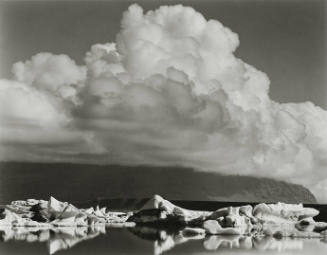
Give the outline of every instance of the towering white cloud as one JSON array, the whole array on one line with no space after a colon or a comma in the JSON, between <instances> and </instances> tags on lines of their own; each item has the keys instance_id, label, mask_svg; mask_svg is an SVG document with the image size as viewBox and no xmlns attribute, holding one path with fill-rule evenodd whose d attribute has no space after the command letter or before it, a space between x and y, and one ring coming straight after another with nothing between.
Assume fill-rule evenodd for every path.
<instances>
[{"instance_id":1,"label":"towering white cloud","mask_svg":"<svg viewBox=\"0 0 327 255\"><path fill-rule=\"evenodd\" d=\"M2 142L1 151L12 150L20 153L12 154L26 159L26 147L34 146L33 159L51 158L51 152L59 160L98 162L105 163L179 165L192 166L203 170L234 174L252 174L272 177L304 184L314 190L321 200L327 201L326 185L327 179L327 112L309 102L298 104L280 104L271 100L268 95L270 81L267 75L239 59L233 54L239 44L238 35L215 20L207 20L193 9L181 6L164 6L144 14L142 8L133 4L123 15L121 31L117 35L116 43L98 44L91 47L85 58L85 66L79 66L67 56L39 53L29 61L16 63L13 67L14 81L2 80L0 84L0 94L4 99L1 106L1 128L15 126L26 133L31 121L45 132L33 135L33 139L19 137L6 132L6 142ZM57 126L52 138L45 142L48 130L53 130L53 126ZM48 148L42 153L37 149L38 145ZM20 151L16 144L24 145Z\"/></svg>"},{"instance_id":2,"label":"towering white cloud","mask_svg":"<svg viewBox=\"0 0 327 255\"><path fill-rule=\"evenodd\" d=\"M74 61L65 55L54 55L50 53L38 53L29 60L25 62L19 62L14 64L12 70L15 80L22 82L43 92L47 92L63 99L69 100L76 103L76 95L78 91L84 84L86 77L86 67L77 66Z\"/></svg>"}]
</instances>

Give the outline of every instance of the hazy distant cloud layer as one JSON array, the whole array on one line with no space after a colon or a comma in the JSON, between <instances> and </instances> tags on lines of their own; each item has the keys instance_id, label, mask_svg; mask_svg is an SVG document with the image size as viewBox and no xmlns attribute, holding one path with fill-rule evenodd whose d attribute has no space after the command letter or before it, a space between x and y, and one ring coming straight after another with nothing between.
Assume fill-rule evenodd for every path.
<instances>
[{"instance_id":1,"label":"hazy distant cloud layer","mask_svg":"<svg viewBox=\"0 0 327 255\"><path fill-rule=\"evenodd\" d=\"M238 35L215 20L207 20L193 9L181 6L162 7L144 14L140 6L133 5L123 14L122 27L115 43L93 45L85 57L85 66L79 66L66 55L54 55L50 53L39 53L27 61L14 64L13 68L14 80L0 80L0 151L2 160L61 161L135 164L184 165L206 170L232 174L249 174L279 178L303 184L312 189L320 200L327 201L327 112L309 102L298 104L280 104L271 100L268 95L270 81L266 74L245 63L233 54L239 43Z\"/></svg>"}]
</instances>

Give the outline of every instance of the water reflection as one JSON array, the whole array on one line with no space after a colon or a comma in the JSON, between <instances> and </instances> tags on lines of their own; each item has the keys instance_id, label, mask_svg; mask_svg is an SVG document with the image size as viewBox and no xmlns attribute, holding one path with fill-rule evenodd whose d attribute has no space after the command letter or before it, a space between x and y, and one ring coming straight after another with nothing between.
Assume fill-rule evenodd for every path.
<instances>
[{"instance_id":1,"label":"water reflection","mask_svg":"<svg viewBox=\"0 0 327 255\"><path fill-rule=\"evenodd\" d=\"M137 226L128 230L142 239L150 240L154 242L154 247L153 254L158 255L156 254L161 254L165 252L170 250L176 246L180 244L185 243L191 240L201 240L205 238L205 235L203 231L199 229L184 228L184 229L178 231L176 230L173 231L168 229L161 229L143 226L143 227Z\"/></svg>"},{"instance_id":2,"label":"water reflection","mask_svg":"<svg viewBox=\"0 0 327 255\"><path fill-rule=\"evenodd\" d=\"M186 228L181 230L176 230L160 229L152 227L138 227L121 229L127 233L131 233L139 240L145 240L149 243L153 243L153 249L152 254L162 254L168 251L176 250L180 247L184 248L195 242L199 244L200 249L199 253L213 251L251 251L251 254L257 251L266 251L283 252L292 251L300 254L304 247L304 242L309 239L278 239L271 237L231 236L207 236L199 229ZM103 235L108 236L113 235L118 232L112 231L110 227L106 229L105 225L98 225L91 227L76 227L78 228L65 227L52 229L26 228L1 228L0 234L2 242L17 241L32 243L45 243L48 249L48 254L54 254L60 251L70 249L83 241L93 239L98 236ZM132 254L136 251L131 250L126 253ZM124 239L120 241L124 244ZM319 238L315 240L319 242ZM106 249L109 247L102 247Z\"/></svg>"},{"instance_id":3,"label":"water reflection","mask_svg":"<svg viewBox=\"0 0 327 255\"><path fill-rule=\"evenodd\" d=\"M57 252L57 251L69 249L73 247L80 242L94 238L101 234L106 234L106 229L105 225L94 225L91 227L59 227L51 229L30 228L18 227L14 228L10 227L5 227L0 229L1 236L1 240L5 242L10 241L24 241L29 243L36 242L47 242L48 252L49 254L53 254Z\"/></svg>"},{"instance_id":4,"label":"water reflection","mask_svg":"<svg viewBox=\"0 0 327 255\"><path fill-rule=\"evenodd\" d=\"M136 227L129 230L141 238L146 238L154 241L154 254L161 254L172 249L178 245L193 240L203 240L202 244L204 249L209 251L218 250L234 249L247 250L253 249L262 251L269 250L279 251L296 250L303 250L303 239L293 239L289 238L281 239L277 239L271 236L249 236L233 235L221 236L217 235L207 236L202 233L198 233L187 228L174 233L169 233L165 230L158 230L154 228L144 227Z\"/></svg>"}]
</instances>

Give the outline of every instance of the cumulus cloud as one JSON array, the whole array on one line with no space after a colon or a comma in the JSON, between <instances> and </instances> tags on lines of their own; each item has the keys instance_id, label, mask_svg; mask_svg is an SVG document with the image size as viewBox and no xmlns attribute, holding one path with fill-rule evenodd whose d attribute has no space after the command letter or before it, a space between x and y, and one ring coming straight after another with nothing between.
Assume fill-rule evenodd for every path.
<instances>
[{"instance_id":1,"label":"cumulus cloud","mask_svg":"<svg viewBox=\"0 0 327 255\"><path fill-rule=\"evenodd\" d=\"M62 99L71 101L76 104L76 93L83 87L86 77L86 68L81 66L77 66L73 60L66 55L54 55L50 53L38 53L29 60L25 62L18 62L13 65L12 70L15 80L24 83L41 91L50 93L51 94Z\"/></svg>"},{"instance_id":2,"label":"cumulus cloud","mask_svg":"<svg viewBox=\"0 0 327 255\"><path fill-rule=\"evenodd\" d=\"M239 36L216 20L207 20L192 8L180 6L164 6L146 13L137 5L131 5L123 16L121 27L115 43L96 44L85 54L85 66L79 66L66 55L53 55L49 53L39 53L26 62L15 63L13 67L14 79L0 81L0 110L2 137L1 142L1 151L12 151L11 157L19 157L23 159L69 161L132 164L181 165L192 166L205 171L214 171L231 174L241 174L272 177L303 184L312 189L318 195L325 194L327 156L327 112L309 102L297 104L280 104L270 99L268 94L270 82L268 76L235 56L234 52L239 45ZM323 201L327 201L327 196L318 196Z\"/></svg>"}]
</instances>

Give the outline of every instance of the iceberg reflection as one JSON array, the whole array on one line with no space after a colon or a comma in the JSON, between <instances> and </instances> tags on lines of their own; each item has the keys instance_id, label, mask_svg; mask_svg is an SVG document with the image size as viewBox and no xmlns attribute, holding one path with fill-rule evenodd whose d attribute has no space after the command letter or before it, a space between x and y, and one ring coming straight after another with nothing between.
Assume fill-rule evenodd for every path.
<instances>
[{"instance_id":1,"label":"iceberg reflection","mask_svg":"<svg viewBox=\"0 0 327 255\"><path fill-rule=\"evenodd\" d=\"M158 255L169 251L182 244L188 243L188 246L195 242L200 251L205 252L233 250L246 251L274 251L279 252L286 251L302 251L304 247L304 242L309 239L297 238L284 238L280 239L269 236L259 236L227 235L223 236L219 235L213 235L209 236L204 234L203 229L197 228L186 228L178 230L161 229L149 226L137 226L130 228L123 228L120 230L127 234L131 233L138 238L152 242L153 246L153 254ZM58 227L49 229L45 229L34 227L1 227L0 232L0 237L3 242L14 241L18 241L31 243L40 242L45 243L48 249L48 254L54 254L59 251L71 249L77 244L87 240L92 239L102 234L108 234L105 230L110 230L110 226L106 228L105 224L88 227ZM321 239L322 244L325 239ZM129 251L132 255L133 250ZM121 240L123 244L125 240Z\"/></svg>"},{"instance_id":2,"label":"iceberg reflection","mask_svg":"<svg viewBox=\"0 0 327 255\"><path fill-rule=\"evenodd\" d=\"M282 251L296 250L300 251L303 250L303 245L304 239L294 238L288 238L278 239L271 236L255 236L233 235L215 235L207 236L198 229L186 228L177 232L171 233L168 234L167 230L160 230L155 228L145 227L135 227L128 229L134 234L141 238L150 240L154 242L154 254L161 254L172 249L178 245L193 240L201 240L204 250L210 251L217 250L232 249L249 250L253 249L263 251L269 250L281 252Z\"/></svg>"},{"instance_id":3,"label":"iceberg reflection","mask_svg":"<svg viewBox=\"0 0 327 255\"><path fill-rule=\"evenodd\" d=\"M59 227L48 229L36 228L30 227L26 228L22 227L18 227L14 228L10 227L1 227L0 232L1 239L5 242L10 241L24 241L29 243L36 242L47 242L48 252L49 254L53 254L61 250L69 249L81 242L87 240L92 239L96 237L101 234L105 234L106 230L105 225L94 225L91 227Z\"/></svg>"}]
</instances>

